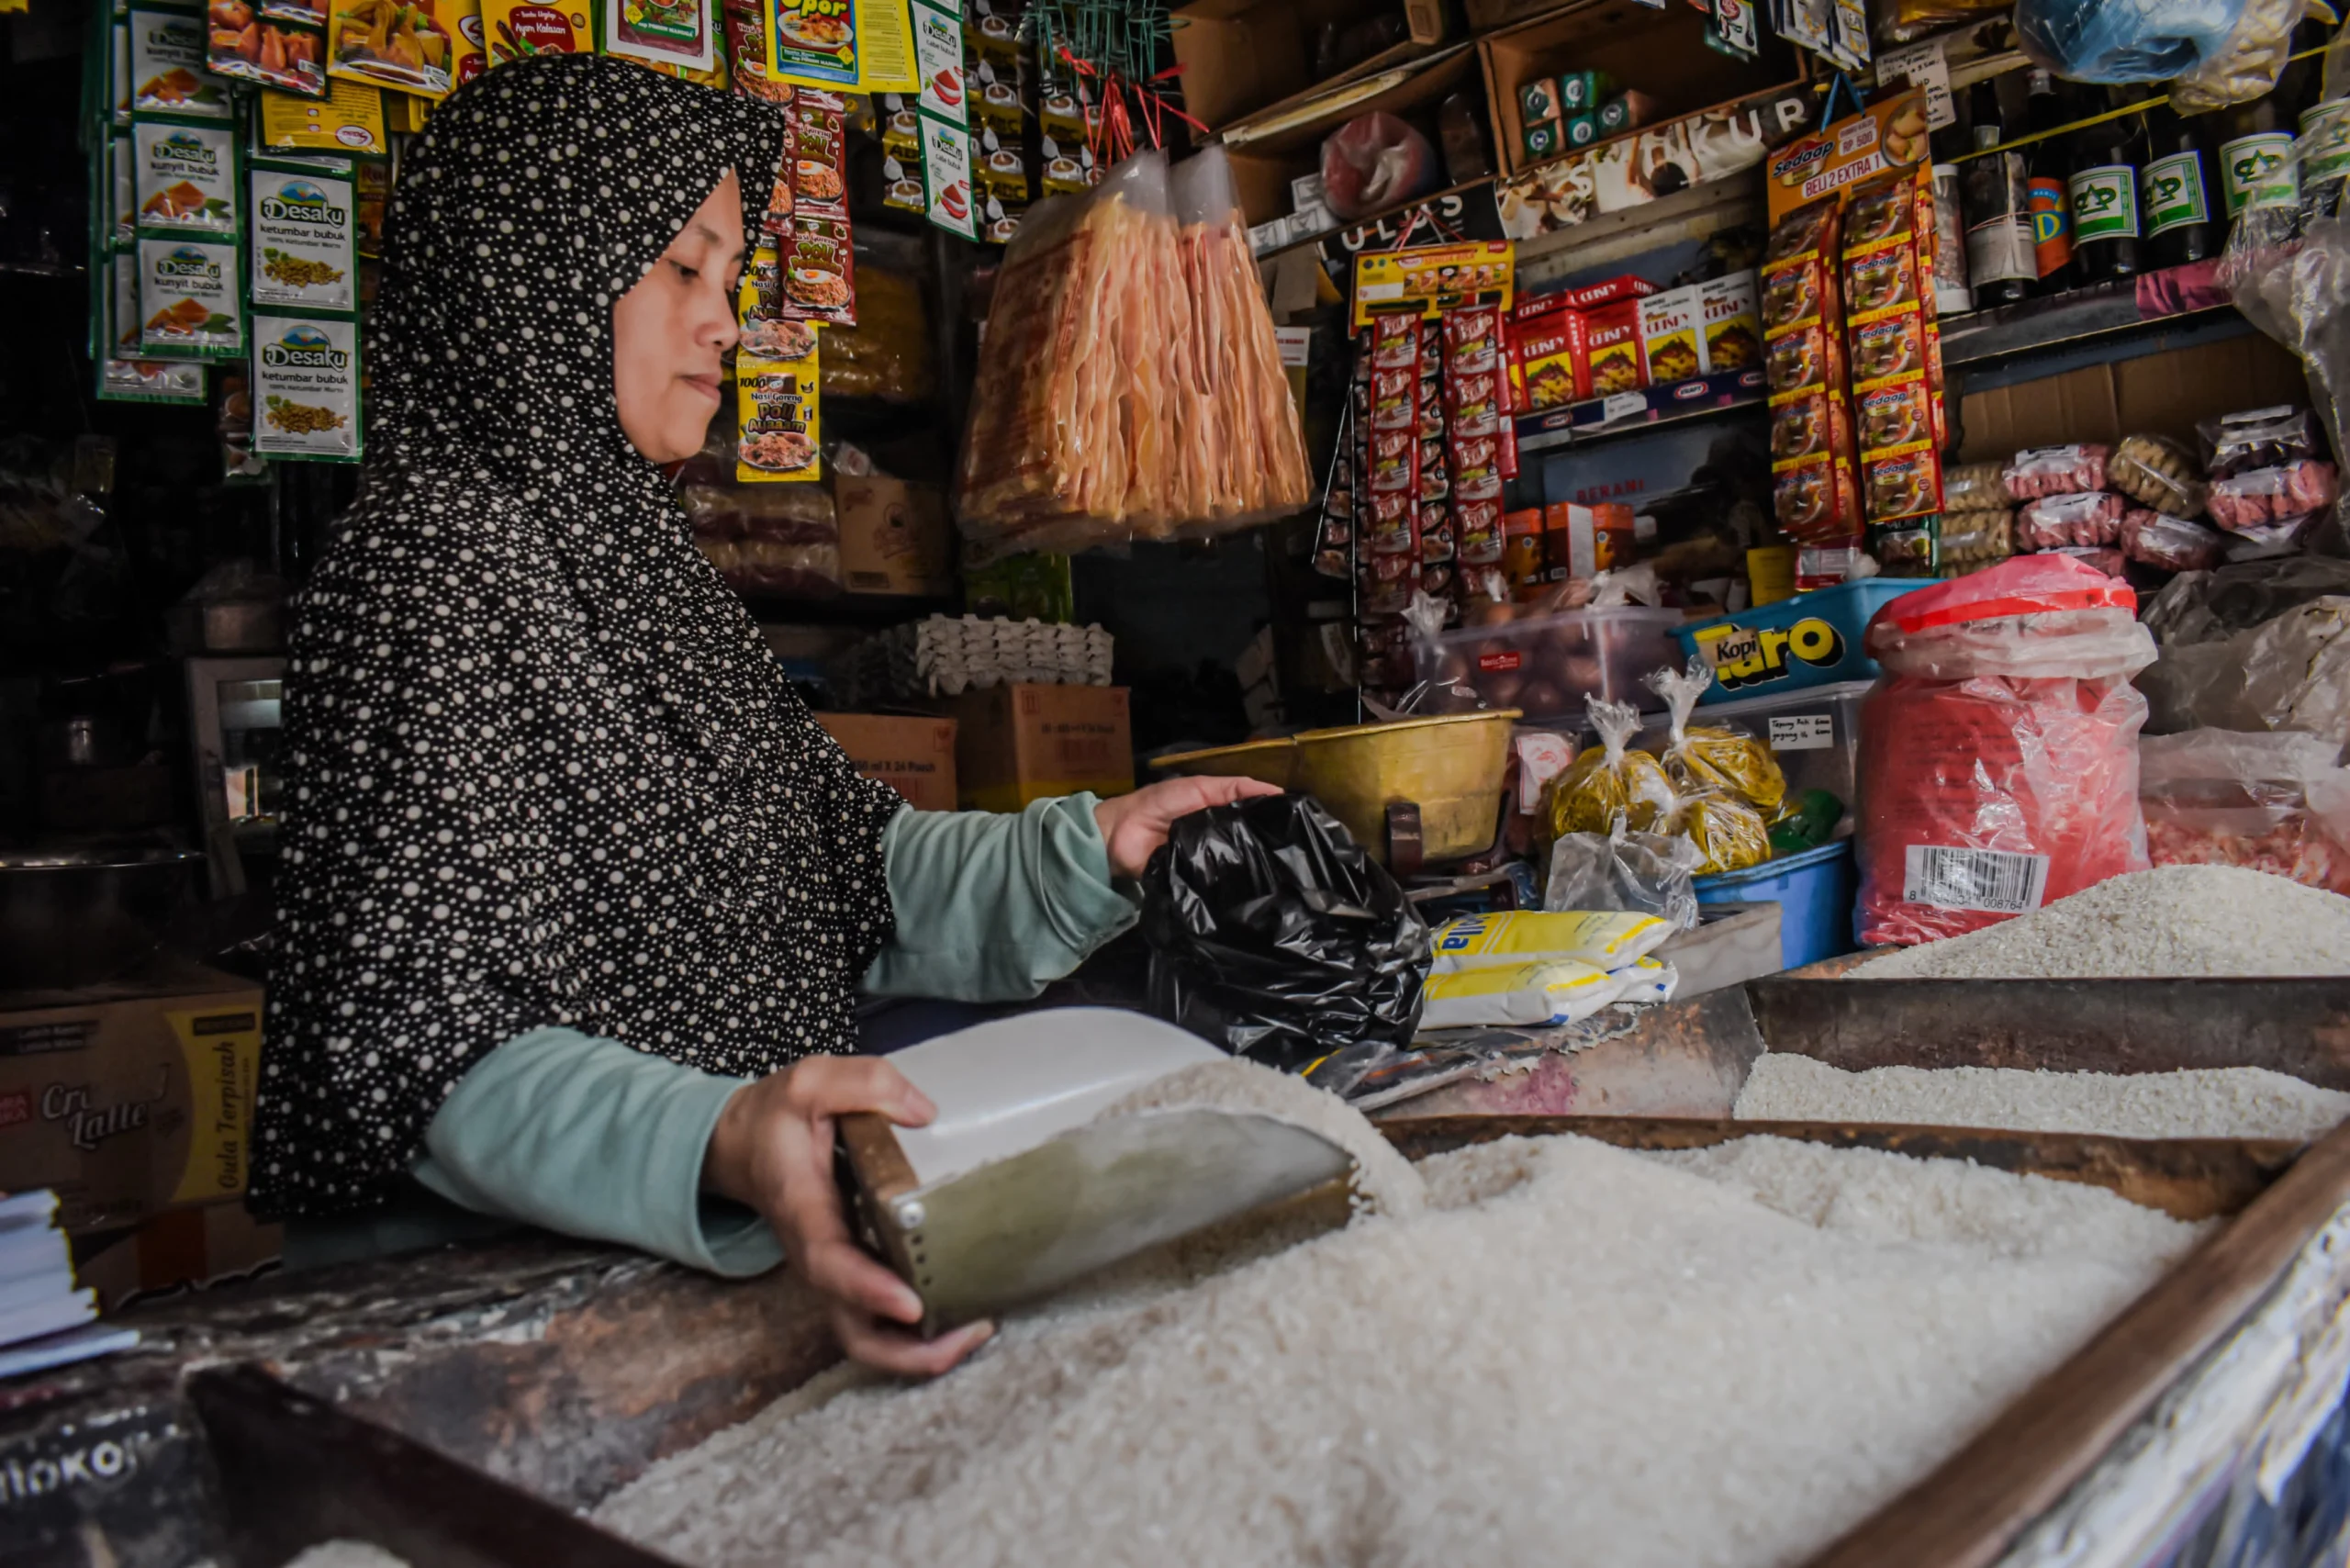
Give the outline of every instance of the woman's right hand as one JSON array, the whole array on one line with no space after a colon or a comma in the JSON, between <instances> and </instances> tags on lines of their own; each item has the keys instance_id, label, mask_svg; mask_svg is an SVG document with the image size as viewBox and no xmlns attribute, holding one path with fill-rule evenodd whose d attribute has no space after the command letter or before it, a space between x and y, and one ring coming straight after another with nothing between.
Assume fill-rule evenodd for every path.
<instances>
[{"instance_id":1,"label":"woman's right hand","mask_svg":"<svg viewBox=\"0 0 2350 1568\"><path fill-rule=\"evenodd\" d=\"M834 1176L835 1116L855 1112L878 1112L900 1126L919 1126L934 1119L935 1109L894 1067L878 1058L818 1056L744 1086L722 1109L704 1157L703 1187L754 1207L769 1221L792 1266L825 1298L832 1326L845 1353L857 1361L901 1375L933 1376L951 1369L993 1333L990 1322L971 1324L928 1341L901 1326L919 1323L923 1308L912 1288L858 1248L852 1238Z\"/></svg>"}]
</instances>

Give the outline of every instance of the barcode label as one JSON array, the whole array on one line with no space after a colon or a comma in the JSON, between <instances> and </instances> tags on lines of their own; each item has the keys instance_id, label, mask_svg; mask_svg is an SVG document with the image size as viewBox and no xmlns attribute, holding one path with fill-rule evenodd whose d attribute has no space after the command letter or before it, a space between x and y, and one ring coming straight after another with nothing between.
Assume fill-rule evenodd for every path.
<instances>
[{"instance_id":1,"label":"barcode label","mask_svg":"<svg viewBox=\"0 0 2350 1568\"><path fill-rule=\"evenodd\" d=\"M1906 846L1904 902L1946 909L2020 915L2041 907L2044 896L2050 861L2047 856L1931 846Z\"/></svg>"},{"instance_id":2,"label":"barcode label","mask_svg":"<svg viewBox=\"0 0 2350 1568\"><path fill-rule=\"evenodd\" d=\"M1834 744L1832 713L1772 716L1769 720L1769 744L1774 751L1800 751L1831 749Z\"/></svg>"}]
</instances>

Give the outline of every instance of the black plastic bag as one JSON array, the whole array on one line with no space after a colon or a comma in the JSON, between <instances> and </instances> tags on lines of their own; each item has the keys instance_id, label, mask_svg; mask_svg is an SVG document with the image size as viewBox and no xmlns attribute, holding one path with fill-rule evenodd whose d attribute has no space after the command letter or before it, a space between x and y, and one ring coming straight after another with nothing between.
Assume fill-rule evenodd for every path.
<instances>
[{"instance_id":1,"label":"black plastic bag","mask_svg":"<svg viewBox=\"0 0 2350 1568\"><path fill-rule=\"evenodd\" d=\"M1149 1011L1234 1053L1293 1072L1345 1047L1364 1044L1408 1045L1416 1029L1432 955L1430 933L1396 882L1320 804L1306 796L1291 794L1248 799L1180 818L1144 871L1141 928L1150 948Z\"/></svg>"}]
</instances>

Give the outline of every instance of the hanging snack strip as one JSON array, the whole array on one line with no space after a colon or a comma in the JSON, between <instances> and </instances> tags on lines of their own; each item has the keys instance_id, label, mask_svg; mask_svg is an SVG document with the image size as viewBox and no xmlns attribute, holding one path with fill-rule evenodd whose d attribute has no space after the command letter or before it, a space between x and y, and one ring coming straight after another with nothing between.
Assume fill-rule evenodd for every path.
<instances>
[{"instance_id":1,"label":"hanging snack strip","mask_svg":"<svg viewBox=\"0 0 2350 1568\"><path fill-rule=\"evenodd\" d=\"M1432 454L1423 443L1423 342L1427 323L1416 312L1376 316L1367 331L1369 369L1364 472L1369 510L1359 563L1360 611L1366 624L1401 616L1416 584L1419 507L1426 485L1445 486L1439 440L1434 443L1436 475L1423 476L1422 460Z\"/></svg>"},{"instance_id":2,"label":"hanging snack strip","mask_svg":"<svg viewBox=\"0 0 2350 1568\"><path fill-rule=\"evenodd\" d=\"M1847 193L1844 208L1842 280L1861 461L1861 493L1879 562L1925 575L1935 567L1931 519L1941 510L1943 421L1933 277L1935 235L1930 166L1922 162L1884 174Z\"/></svg>"},{"instance_id":3,"label":"hanging snack strip","mask_svg":"<svg viewBox=\"0 0 2350 1568\"><path fill-rule=\"evenodd\" d=\"M1820 543L1855 536L1862 527L1852 450L1850 394L1843 348L1841 278L1835 261L1841 219L1841 204L1832 196L1786 212L1772 228L1762 274L1762 307L1772 420L1774 509L1781 530L1802 543Z\"/></svg>"}]
</instances>

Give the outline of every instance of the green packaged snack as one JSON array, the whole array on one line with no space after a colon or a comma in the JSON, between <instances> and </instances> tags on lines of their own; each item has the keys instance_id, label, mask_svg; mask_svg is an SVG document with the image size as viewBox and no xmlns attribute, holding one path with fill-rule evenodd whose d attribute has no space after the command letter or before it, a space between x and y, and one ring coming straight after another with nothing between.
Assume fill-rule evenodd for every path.
<instances>
[{"instance_id":1,"label":"green packaged snack","mask_svg":"<svg viewBox=\"0 0 2350 1568\"><path fill-rule=\"evenodd\" d=\"M205 19L200 13L139 7L128 15L129 106L134 113L158 113L227 122L234 116L228 83L207 70L207 49Z\"/></svg>"},{"instance_id":2,"label":"green packaged snack","mask_svg":"<svg viewBox=\"0 0 2350 1568\"><path fill-rule=\"evenodd\" d=\"M241 357L245 349L244 309L240 279L239 247L234 243L165 237L140 240L138 244L140 351L143 356L215 359Z\"/></svg>"},{"instance_id":3,"label":"green packaged snack","mask_svg":"<svg viewBox=\"0 0 2350 1568\"><path fill-rule=\"evenodd\" d=\"M318 167L256 161L250 174L250 297L255 308L273 307L341 313L357 308L356 264L357 218L354 182Z\"/></svg>"},{"instance_id":4,"label":"green packaged snack","mask_svg":"<svg viewBox=\"0 0 2350 1568\"><path fill-rule=\"evenodd\" d=\"M138 234L185 234L232 239L239 231L237 138L233 128L140 119L130 133Z\"/></svg>"},{"instance_id":5,"label":"green packaged snack","mask_svg":"<svg viewBox=\"0 0 2350 1568\"><path fill-rule=\"evenodd\" d=\"M358 463L363 455L360 386L359 328L355 319L288 316L257 309L254 316L252 364L253 453L266 457Z\"/></svg>"}]
</instances>

